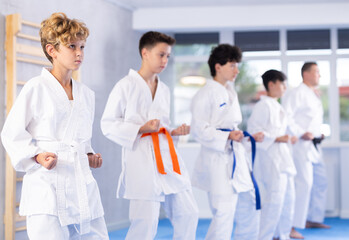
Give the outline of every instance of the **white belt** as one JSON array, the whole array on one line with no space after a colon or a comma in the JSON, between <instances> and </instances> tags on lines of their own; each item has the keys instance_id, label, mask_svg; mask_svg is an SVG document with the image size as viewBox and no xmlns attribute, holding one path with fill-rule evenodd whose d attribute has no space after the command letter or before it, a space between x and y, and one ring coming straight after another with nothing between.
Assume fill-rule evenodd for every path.
<instances>
[{"instance_id":1,"label":"white belt","mask_svg":"<svg viewBox=\"0 0 349 240\"><path fill-rule=\"evenodd\" d=\"M80 218L80 235L90 232L90 227L91 215L89 206L88 201L88 197L86 184L87 184L85 173L87 168L89 168L88 161L82 161L83 157L87 157L85 151L85 144L80 144L76 142L72 142L71 144L67 144L62 142L53 142L41 141L36 144L45 151L57 153L68 153L67 158L63 159L59 159L56 166L57 172L57 184L56 188L57 200L57 210L59 219L62 226L65 226L69 224L69 217L67 214L65 203L66 202L65 183L66 178L63 172L66 165L74 165L74 169L75 177L79 208Z\"/></svg>"}]
</instances>

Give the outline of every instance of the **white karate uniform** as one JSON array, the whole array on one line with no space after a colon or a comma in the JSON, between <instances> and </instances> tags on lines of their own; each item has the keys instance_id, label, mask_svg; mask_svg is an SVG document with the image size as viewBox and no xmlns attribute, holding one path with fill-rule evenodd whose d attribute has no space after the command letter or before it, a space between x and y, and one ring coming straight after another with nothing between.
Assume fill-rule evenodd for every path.
<instances>
[{"instance_id":1,"label":"white karate uniform","mask_svg":"<svg viewBox=\"0 0 349 240\"><path fill-rule=\"evenodd\" d=\"M293 147L293 157L297 172L295 179L296 199L294 221L294 227L301 228L305 227L310 202L312 187L316 193L311 196L318 197L319 200L315 199L314 204L318 203L317 207L322 216L322 221L325 210L326 194L327 189L326 170L325 172L322 156L321 146L318 144L318 151L312 142L300 139ZM323 107L320 99L313 90L303 83L301 83L298 87L287 92L282 100L282 104L290 120L290 129L293 134L300 138L305 132L311 132L316 137L321 137L321 126L323 122ZM322 168L321 172L313 170L318 167Z\"/></svg>"},{"instance_id":2,"label":"white karate uniform","mask_svg":"<svg viewBox=\"0 0 349 240\"><path fill-rule=\"evenodd\" d=\"M26 172L23 181L21 200L19 210L20 215L28 216L39 215L50 215L57 216L60 224L63 227L70 225L79 225L80 234L89 233L91 229L91 220L102 218L104 214L98 187L89 167L87 153L93 153L90 143L92 135L92 126L94 115L94 93L82 83L72 81L74 101L70 102L62 86L47 69L43 69L41 75L30 80L26 83L17 98L5 122L1 135L3 144L10 157L16 171ZM57 156L57 164L53 169L48 170L34 161L33 156L43 152L54 152ZM45 225L40 225L42 232L51 231L49 223ZM32 230L28 225L28 231Z\"/></svg>"},{"instance_id":3,"label":"white karate uniform","mask_svg":"<svg viewBox=\"0 0 349 240\"><path fill-rule=\"evenodd\" d=\"M260 225L259 240L269 240L275 237L280 237L280 239L289 239L289 234L292 227L295 200L294 177L296 174L296 169L294 165L290 149L288 143L276 143L275 139L286 134L288 121L287 116L281 105L275 99L268 96L261 96L261 100L254 106L252 113L248 121L248 131L252 134L259 132L264 132L264 141L257 143L256 159L254 169L255 174L261 193L262 204Z\"/></svg>"},{"instance_id":4,"label":"white karate uniform","mask_svg":"<svg viewBox=\"0 0 349 240\"><path fill-rule=\"evenodd\" d=\"M233 161L234 157L230 140L228 140L229 132L221 131L217 128L233 129L238 130L238 124L241 123L242 117L237 95L232 85L227 84L226 87L213 80L208 80L205 86L199 90L193 99L191 109L192 115L191 132L193 136L201 145L201 149L193 171L192 184L197 187L208 192L209 199L213 215L206 239L230 239L232 234L234 219L234 215L240 216L235 219L238 227L234 234L234 239L257 239L258 234L259 216L259 211L256 211L254 189L250 174L251 162L247 154L248 154L243 144L238 142L233 141L233 147L236 159L236 166L233 179L232 178ZM246 221L250 223L242 224L238 224ZM240 203L241 207L237 207ZM235 210L239 212L235 214Z\"/></svg>"},{"instance_id":5,"label":"white karate uniform","mask_svg":"<svg viewBox=\"0 0 349 240\"><path fill-rule=\"evenodd\" d=\"M174 236L182 236L175 239L195 239L195 235L198 216L198 209L191 191L191 185L189 176L183 161L177 153L181 174L174 172L167 139L165 134L159 134L159 138L161 154L166 174L159 174L155 160L153 142L151 136L142 137L138 130L148 121L154 119L159 119L161 127L165 128L171 133L169 116L170 112L170 93L168 87L158 79L158 84L154 99L152 99L151 91L143 78L135 71L131 69L128 75L119 81L114 87L110 95L104 112L101 121L101 128L104 135L111 140L122 146L122 171L119 180L117 193L117 197L122 197L131 200L130 209L131 226L129 230L127 238L132 235L134 239L152 239L156 232L156 228L152 227L152 230L148 237L143 234L141 229L146 229L149 225L153 226L157 225L158 217L158 208L161 202L175 201L172 198L176 199L178 207L173 213L168 215L174 226ZM147 209L142 207L145 204L150 204L154 210ZM176 224L175 218L177 219L183 217L181 224ZM189 224L185 229L182 224ZM179 197L178 194L186 196ZM133 209L139 209L134 212ZM184 236L192 236L187 238Z\"/></svg>"},{"instance_id":6,"label":"white karate uniform","mask_svg":"<svg viewBox=\"0 0 349 240\"><path fill-rule=\"evenodd\" d=\"M61 240L65 239L76 240L84 240L109 239L109 238L105 222L103 217L91 220L91 231L83 235L80 235L80 230L79 225L69 225L62 227L59 220L57 216L49 215L31 215L26 218L27 228L27 232L29 239L56 240ZM46 231L43 231L43 226L49 226Z\"/></svg>"}]
</instances>

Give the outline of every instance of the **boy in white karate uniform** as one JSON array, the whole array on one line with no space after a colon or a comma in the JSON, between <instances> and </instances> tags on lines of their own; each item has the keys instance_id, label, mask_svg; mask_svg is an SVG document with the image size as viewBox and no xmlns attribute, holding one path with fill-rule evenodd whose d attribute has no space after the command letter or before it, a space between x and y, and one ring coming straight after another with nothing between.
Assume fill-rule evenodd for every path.
<instances>
[{"instance_id":1,"label":"boy in white karate uniform","mask_svg":"<svg viewBox=\"0 0 349 240\"><path fill-rule=\"evenodd\" d=\"M92 127L94 116L94 93L83 84L72 80L72 72L78 69L83 61L85 42L89 32L84 23L74 19L70 19L63 13L56 13L42 22L40 31L41 43L45 54L52 64L52 69L43 69L41 75L29 80L24 86L17 98L6 120L1 135L3 144L10 157L15 170L26 172L24 176L20 206L20 215L27 216L27 232L30 239L37 240L54 239L58 240L71 239L109 239L103 215L103 209L97 184L91 173L89 166L96 168L101 167L102 163L101 153L95 154L91 147Z\"/></svg>"},{"instance_id":2,"label":"boy in white karate uniform","mask_svg":"<svg viewBox=\"0 0 349 240\"><path fill-rule=\"evenodd\" d=\"M285 81L286 77L282 72L275 70L269 70L262 75L263 83L267 92L267 96L261 96L261 100L254 106L252 113L248 121L248 129L249 133L264 132L264 141L257 144L257 156L255 164L255 174L261 193L262 206L260 224L259 240L269 240L274 239L283 240L290 239L289 236L292 226L295 199L294 178L296 171L289 146L289 143L294 143L298 139L294 136L287 135L288 122L286 113L278 101L282 96L286 89Z\"/></svg>"},{"instance_id":3,"label":"boy in white karate uniform","mask_svg":"<svg viewBox=\"0 0 349 240\"><path fill-rule=\"evenodd\" d=\"M208 196L213 216L206 238L214 240L219 239L227 240L231 238L235 216L236 222L234 240L252 240L257 239L258 235L260 211L256 211L256 196L259 197L253 177L250 157L251 153L247 151L242 143L245 134L237 128L242 121L242 117L237 94L232 84L239 73L238 66L242 56L241 50L237 47L226 44L222 44L212 49L208 62L213 79L207 81L206 85L193 97L191 108L192 116L191 131L193 136L201 145L200 153L195 165L192 178L192 185L208 192ZM260 141L264 138L261 132L254 135L256 141ZM250 146L249 140L245 142Z\"/></svg>"},{"instance_id":4,"label":"boy in white karate uniform","mask_svg":"<svg viewBox=\"0 0 349 240\"><path fill-rule=\"evenodd\" d=\"M134 240L139 239L154 239L157 229L160 206L163 207L174 228L174 234L173 239L191 240L195 239L198 216L198 209L192 193L190 181L186 168L174 145L172 137L189 134L189 126L183 125L173 130L170 127L170 93L168 88L160 79L158 75L166 68L171 51L171 47L175 41L172 37L158 32L147 32L140 38L139 49L142 60L142 66L138 72L131 69L126 77L118 81L110 94L101 122L101 127L104 135L122 146L122 170L119 180L117 195L130 200L129 216L131 223L126 239Z\"/></svg>"},{"instance_id":5,"label":"boy in white karate uniform","mask_svg":"<svg viewBox=\"0 0 349 240\"><path fill-rule=\"evenodd\" d=\"M330 227L322 223L324 219L326 203L327 187L327 180L325 163L322 158L322 152L320 143L324 137L321 131L321 126L323 122L323 106L317 88L319 84L320 75L318 65L314 62L305 62L301 70L303 81L298 87L293 89L286 93L282 100L282 104L284 108L289 116L290 124L290 129L300 140L293 146L293 157L297 172L295 179L296 198L294 220L293 226L296 228L312 227L319 228L328 228ZM304 237L293 228L291 233L291 237L301 239Z\"/></svg>"}]
</instances>

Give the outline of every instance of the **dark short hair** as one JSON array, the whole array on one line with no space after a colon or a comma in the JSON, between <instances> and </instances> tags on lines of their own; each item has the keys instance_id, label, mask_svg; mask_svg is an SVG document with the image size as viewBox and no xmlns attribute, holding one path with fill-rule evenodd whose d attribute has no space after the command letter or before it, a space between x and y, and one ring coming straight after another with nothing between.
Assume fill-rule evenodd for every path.
<instances>
[{"instance_id":1,"label":"dark short hair","mask_svg":"<svg viewBox=\"0 0 349 240\"><path fill-rule=\"evenodd\" d=\"M303 73L310 70L313 65L317 65L317 63L315 62L305 62L303 66L302 65L301 74L303 78Z\"/></svg>"},{"instance_id":2,"label":"dark short hair","mask_svg":"<svg viewBox=\"0 0 349 240\"><path fill-rule=\"evenodd\" d=\"M208 60L208 63L212 77L216 77L216 71L215 66L217 63L221 65L225 65L227 62L231 62L235 61L236 62L240 62L242 58L242 53L239 47L230 45L231 44L221 44L217 46L212 48L210 56Z\"/></svg>"},{"instance_id":3,"label":"dark short hair","mask_svg":"<svg viewBox=\"0 0 349 240\"><path fill-rule=\"evenodd\" d=\"M142 35L142 36L139 41L139 52L142 57L142 49L145 48L152 48L158 43L166 43L171 46L175 43L175 39L163 33L153 31L149 31Z\"/></svg>"},{"instance_id":4,"label":"dark short hair","mask_svg":"<svg viewBox=\"0 0 349 240\"><path fill-rule=\"evenodd\" d=\"M277 70L272 70L274 69L266 71L262 76L261 76L263 80L263 84L267 92L268 90L269 92L268 86L269 82L277 83L275 82L280 81L282 82L286 80L287 79L286 75L282 72Z\"/></svg>"}]
</instances>

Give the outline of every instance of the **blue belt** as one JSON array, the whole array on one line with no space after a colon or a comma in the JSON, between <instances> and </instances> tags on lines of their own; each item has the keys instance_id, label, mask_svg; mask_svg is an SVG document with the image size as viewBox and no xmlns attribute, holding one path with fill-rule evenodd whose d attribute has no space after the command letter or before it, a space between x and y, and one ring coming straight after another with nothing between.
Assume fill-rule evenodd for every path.
<instances>
[{"instance_id":1,"label":"blue belt","mask_svg":"<svg viewBox=\"0 0 349 240\"><path fill-rule=\"evenodd\" d=\"M252 150L252 171L250 172L252 181L254 186L256 199L256 208L257 210L261 209L261 202L259 190L257 183L253 174L253 169L256 151L256 144L255 140L247 131L243 131L243 133L245 137L249 137L250 139ZM233 163L232 178L233 178L236 166L236 159L233 147L233 141L231 141L231 145L234 159ZM231 132L232 130L233 129L221 128L216 129L218 130L227 132Z\"/></svg>"}]
</instances>

